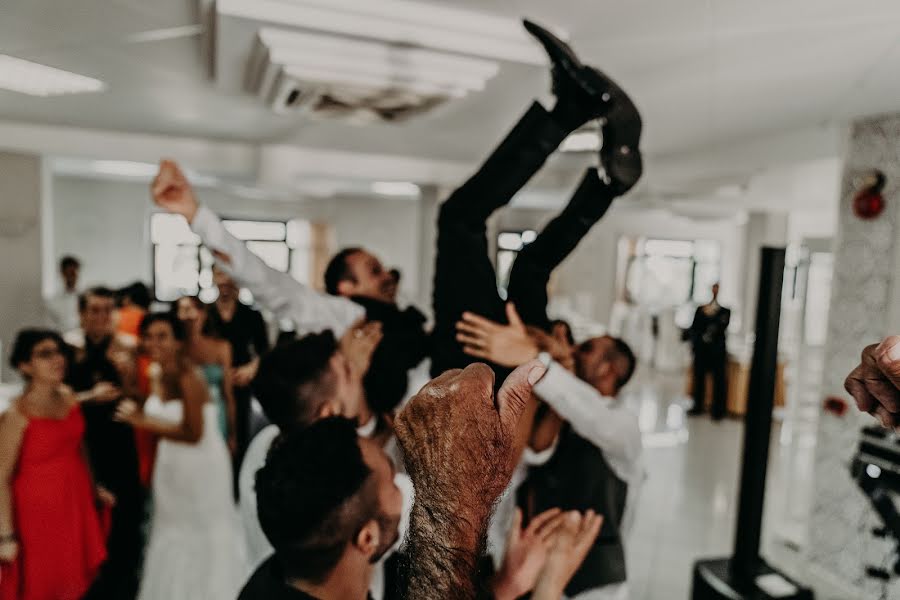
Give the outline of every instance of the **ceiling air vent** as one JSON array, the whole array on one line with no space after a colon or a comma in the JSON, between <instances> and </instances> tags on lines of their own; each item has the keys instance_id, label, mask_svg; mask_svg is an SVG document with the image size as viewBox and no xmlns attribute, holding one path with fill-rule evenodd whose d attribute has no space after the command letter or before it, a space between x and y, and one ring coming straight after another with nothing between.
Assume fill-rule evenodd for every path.
<instances>
[{"instance_id":1,"label":"ceiling air vent","mask_svg":"<svg viewBox=\"0 0 900 600\"><path fill-rule=\"evenodd\" d=\"M343 119L358 122L398 122L428 111L450 100L483 90L486 83L499 71L499 64L494 61L398 44L330 35L270 28L259 29L248 66L246 81L247 90L256 94L277 113L300 111L315 117Z\"/></svg>"}]
</instances>

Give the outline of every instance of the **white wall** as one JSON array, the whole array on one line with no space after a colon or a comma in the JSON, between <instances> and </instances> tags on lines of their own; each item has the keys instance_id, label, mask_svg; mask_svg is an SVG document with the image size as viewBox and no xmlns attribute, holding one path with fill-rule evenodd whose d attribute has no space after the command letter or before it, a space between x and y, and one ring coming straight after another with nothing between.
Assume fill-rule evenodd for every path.
<instances>
[{"instance_id":1,"label":"white wall","mask_svg":"<svg viewBox=\"0 0 900 600\"><path fill-rule=\"evenodd\" d=\"M82 278L85 285L102 283L117 286L139 279L149 283L152 279L152 260L149 236L149 217L153 210L146 183L115 181L58 176L54 178L53 217L54 252L57 257L67 253L76 255L83 260ZM379 198L339 198L291 202L252 200L201 189L197 192L201 200L222 216L236 218L282 219L299 218L325 222L333 227L337 246L362 245L376 253L390 266L395 266L403 272L403 293L415 297L419 286L418 241L417 234L419 226L418 204L411 200Z\"/></svg>"},{"instance_id":2,"label":"white wall","mask_svg":"<svg viewBox=\"0 0 900 600\"><path fill-rule=\"evenodd\" d=\"M41 197L47 192L48 179L45 175L45 166L42 157L31 155L0 153L0 258L0 316L0 345L2 349L2 363L0 367L0 380L7 381L12 374L7 361L15 333L22 327L43 325L43 305L41 301L41 269L43 249L41 239L41 211L44 204Z\"/></svg>"}]
</instances>

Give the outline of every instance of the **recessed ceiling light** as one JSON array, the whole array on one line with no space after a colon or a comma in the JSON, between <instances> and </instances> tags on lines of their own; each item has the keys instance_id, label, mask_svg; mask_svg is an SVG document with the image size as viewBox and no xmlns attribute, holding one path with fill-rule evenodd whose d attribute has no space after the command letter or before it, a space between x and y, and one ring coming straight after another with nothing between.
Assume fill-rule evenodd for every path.
<instances>
[{"instance_id":1,"label":"recessed ceiling light","mask_svg":"<svg viewBox=\"0 0 900 600\"><path fill-rule=\"evenodd\" d=\"M30 95L43 97L69 94L99 92L106 88L106 84L99 80L70 72L6 55L0 54L0 88Z\"/></svg>"},{"instance_id":2,"label":"recessed ceiling light","mask_svg":"<svg viewBox=\"0 0 900 600\"><path fill-rule=\"evenodd\" d=\"M372 191L377 194L389 196L417 197L420 193L420 189L418 185L408 182L374 182L372 185Z\"/></svg>"},{"instance_id":3,"label":"recessed ceiling light","mask_svg":"<svg viewBox=\"0 0 900 600\"><path fill-rule=\"evenodd\" d=\"M601 144L600 134L596 131L576 131L567 137L560 146L561 152L594 152L599 151Z\"/></svg>"}]
</instances>

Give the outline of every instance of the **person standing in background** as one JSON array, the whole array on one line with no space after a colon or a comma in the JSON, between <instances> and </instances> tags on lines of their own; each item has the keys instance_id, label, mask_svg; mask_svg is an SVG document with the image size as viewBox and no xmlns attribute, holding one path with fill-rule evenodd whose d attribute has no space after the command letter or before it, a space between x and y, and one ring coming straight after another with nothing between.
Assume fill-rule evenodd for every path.
<instances>
[{"instance_id":1,"label":"person standing in background","mask_svg":"<svg viewBox=\"0 0 900 600\"><path fill-rule=\"evenodd\" d=\"M86 425L85 440L89 459L98 484L111 491L116 497L107 544L109 557L102 567L99 576L85 598L89 600L112 598L124 600L133 599L136 595L144 541L142 529L145 492L141 483L135 436L129 426L113 421L116 404L131 391L135 358L135 340L129 336L115 332L114 315L114 291L97 286L83 293L79 300L82 327L64 336L65 341L75 349L73 361L69 365L66 381L76 393L94 389L100 384L106 384L105 393L95 401L83 404L82 411Z\"/></svg>"},{"instance_id":2,"label":"person standing in background","mask_svg":"<svg viewBox=\"0 0 900 600\"><path fill-rule=\"evenodd\" d=\"M78 328L80 323L78 305L79 288L78 283L81 265L78 259L67 254L60 260L59 267L60 275L63 281L63 290L46 300L46 309L51 326L62 333Z\"/></svg>"},{"instance_id":3,"label":"person standing in background","mask_svg":"<svg viewBox=\"0 0 900 600\"><path fill-rule=\"evenodd\" d=\"M726 334L730 321L731 311L718 303L719 283L712 286L712 301L698 308L691 327L685 331L685 336L691 343L693 350L693 388L694 406L687 414L698 415L704 413L706 374L711 373L713 377L713 403L711 411L712 418L717 421L722 419L726 413L727 388L726 375L727 350L726 345Z\"/></svg>"},{"instance_id":4,"label":"person standing in background","mask_svg":"<svg viewBox=\"0 0 900 600\"><path fill-rule=\"evenodd\" d=\"M137 281L119 290L116 294L117 298L118 316L116 327L117 331L137 338L141 321L148 312L152 301L152 297L146 285L139 281Z\"/></svg>"},{"instance_id":5,"label":"person standing in background","mask_svg":"<svg viewBox=\"0 0 900 600\"><path fill-rule=\"evenodd\" d=\"M209 326L213 328L231 345L232 370L231 377L235 402L235 428L237 448L237 461L235 466L239 465L250 439L251 431L251 393L250 384L258 371L260 357L268 351L270 346L266 324L260 312L239 302L239 289L233 279L220 269L213 267L214 280L219 292L218 299L209 307L208 316Z\"/></svg>"}]
</instances>

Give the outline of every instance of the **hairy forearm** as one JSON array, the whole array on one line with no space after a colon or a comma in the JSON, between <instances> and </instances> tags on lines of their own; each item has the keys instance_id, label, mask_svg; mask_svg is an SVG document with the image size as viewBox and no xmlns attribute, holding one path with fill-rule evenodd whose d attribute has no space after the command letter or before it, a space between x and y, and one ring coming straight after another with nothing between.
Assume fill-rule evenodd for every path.
<instances>
[{"instance_id":1,"label":"hairy forearm","mask_svg":"<svg viewBox=\"0 0 900 600\"><path fill-rule=\"evenodd\" d=\"M484 553L489 515L467 515L467 511L446 510L446 502L431 500L427 498L417 499L411 515L410 530L407 547L408 563L405 570L405 597L411 600L431 598L474 599L480 595L481 583L478 576L478 561Z\"/></svg>"}]
</instances>

